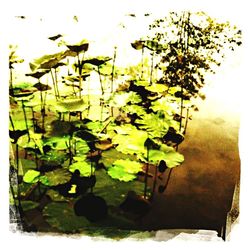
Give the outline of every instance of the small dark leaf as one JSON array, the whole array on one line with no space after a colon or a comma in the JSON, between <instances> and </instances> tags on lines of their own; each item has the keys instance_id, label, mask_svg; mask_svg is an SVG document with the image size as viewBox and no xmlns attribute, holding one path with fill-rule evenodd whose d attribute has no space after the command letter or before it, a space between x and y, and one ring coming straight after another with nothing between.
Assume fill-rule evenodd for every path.
<instances>
[{"instance_id":1,"label":"small dark leaf","mask_svg":"<svg viewBox=\"0 0 250 250\"><path fill-rule=\"evenodd\" d=\"M96 66L99 66L105 63L110 60L112 59L109 57L98 57L96 58L88 59L84 61L84 63L88 63Z\"/></svg>"},{"instance_id":2,"label":"small dark leaf","mask_svg":"<svg viewBox=\"0 0 250 250\"><path fill-rule=\"evenodd\" d=\"M50 40L54 41L63 36L60 34L53 36L47 38Z\"/></svg>"},{"instance_id":3,"label":"small dark leaf","mask_svg":"<svg viewBox=\"0 0 250 250\"><path fill-rule=\"evenodd\" d=\"M81 41L80 43L71 45L66 45L70 50L76 53L79 53L83 51L86 52L88 50L89 44L86 40Z\"/></svg>"},{"instance_id":4,"label":"small dark leaf","mask_svg":"<svg viewBox=\"0 0 250 250\"><path fill-rule=\"evenodd\" d=\"M40 83L39 81L38 83L34 84L34 87L38 89L40 91L46 91L51 89L51 87L49 85Z\"/></svg>"},{"instance_id":5,"label":"small dark leaf","mask_svg":"<svg viewBox=\"0 0 250 250\"><path fill-rule=\"evenodd\" d=\"M164 173L167 168L168 168L166 162L163 160L161 160L158 166L158 169L160 173Z\"/></svg>"},{"instance_id":6,"label":"small dark leaf","mask_svg":"<svg viewBox=\"0 0 250 250\"><path fill-rule=\"evenodd\" d=\"M162 185L161 184L158 188L158 192L161 193L163 193L165 191L166 187Z\"/></svg>"},{"instance_id":7,"label":"small dark leaf","mask_svg":"<svg viewBox=\"0 0 250 250\"><path fill-rule=\"evenodd\" d=\"M30 76L36 78L37 79L41 78L41 77L49 72L49 70L45 69L47 70L41 69L40 69L36 70L36 71L31 73L27 73L26 76Z\"/></svg>"}]
</instances>

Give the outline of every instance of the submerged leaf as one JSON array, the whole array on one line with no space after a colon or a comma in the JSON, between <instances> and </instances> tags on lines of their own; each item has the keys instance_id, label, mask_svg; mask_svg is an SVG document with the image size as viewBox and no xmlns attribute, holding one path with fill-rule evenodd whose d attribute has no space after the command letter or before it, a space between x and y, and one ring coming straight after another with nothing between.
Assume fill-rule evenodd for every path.
<instances>
[{"instance_id":1,"label":"submerged leaf","mask_svg":"<svg viewBox=\"0 0 250 250\"><path fill-rule=\"evenodd\" d=\"M90 222L86 219L83 217L75 216L73 208L68 204L70 203L62 202L54 202L50 203L45 207L43 211L43 215L48 223L53 227L58 229L62 232L66 233L70 233L83 232L85 227L90 226Z\"/></svg>"},{"instance_id":2,"label":"submerged leaf","mask_svg":"<svg viewBox=\"0 0 250 250\"><path fill-rule=\"evenodd\" d=\"M67 100L59 101L58 101L55 107L58 112L63 112L61 113L68 112L72 112L83 111L89 107L84 103L83 99L65 99Z\"/></svg>"},{"instance_id":3,"label":"submerged leaf","mask_svg":"<svg viewBox=\"0 0 250 250\"><path fill-rule=\"evenodd\" d=\"M70 136L63 136L61 137L51 137L47 139L45 139L44 145L48 145L51 146L52 149L60 150L64 150L69 148L69 144Z\"/></svg>"},{"instance_id":4,"label":"submerged leaf","mask_svg":"<svg viewBox=\"0 0 250 250\"><path fill-rule=\"evenodd\" d=\"M22 201L21 200L21 204L23 211L27 211L38 207L40 205L38 204L40 203L36 202L30 200L24 201L26 200Z\"/></svg>"}]
</instances>

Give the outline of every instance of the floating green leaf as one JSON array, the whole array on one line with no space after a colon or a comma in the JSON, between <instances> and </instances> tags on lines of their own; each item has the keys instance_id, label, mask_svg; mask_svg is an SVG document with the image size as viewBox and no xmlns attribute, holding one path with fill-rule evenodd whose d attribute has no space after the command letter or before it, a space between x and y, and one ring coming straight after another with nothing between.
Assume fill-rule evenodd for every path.
<instances>
[{"instance_id":1,"label":"floating green leaf","mask_svg":"<svg viewBox=\"0 0 250 250\"><path fill-rule=\"evenodd\" d=\"M125 172L123 168L114 167L110 167L108 170L108 174L114 179L118 179L120 181L128 182L135 179L136 177L136 175Z\"/></svg>"},{"instance_id":2,"label":"floating green leaf","mask_svg":"<svg viewBox=\"0 0 250 250\"><path fill-rule=\"evenodd\" d=\"M184 156L175 150L174 148L166 146L167 145L161 145L161 147L159 150L155 149L149 150L149 162L155 165L158 165L161 160L164 160L167 165L168 168L172 168L177 166L181 164L184 160ZM144 157L139 156L139 157L141 160L146 162L146 154L144 154Z\"/></svg>"},{"instance_id":3,"label":"floating green leaf","mask_svg":"<svg viewBox=\"0 0 250 250\"><path fill-rule=\"evenodd\" d=\"M151 108L154 112L163 111L167 112L170 116L171 115L174 113L178 113L179 107L179 105L178 104L174 102L174 103L170 101L168 97L163 97L155 101L151 102Z\"/></svg>"},{"instance_id":4,"label":"floating green leaf","mask_svg":"<svg viewBox=\"0 0 250 250\"><path fill-rule=\"evenodd\" d=\"M121 181L127 182L133 180L137 178L136 174L140 171L142 170L142 164L139 163L139 162L128 160L130 159L125 159L127 160L117 160L114 162L112 167L109 167L108 172L108 173L113 179L117 179Z\"/></svg>"},{"instance_id":5,"label":"floating green leaf","mask_svg":"<svg viewBox=\"0 0 250 250\"><path fill-rule=\"evenodd\" d=\"M129 159L122 160L124 159L118 159L120 160L116 160L113 164L113 166L119 168L123 168L125 172L132 174L136 174L142 170L142 164L136 161L133 161Z\"/></svg>"},{"instance_id":6,"label":"floating green leaf","mask_svg":"<svg viewBox=\"0 0 250 250\"><path fill-rule=\"evenodd\" d=\"M79 170L80 171L80 175L83 176L87 177L91 176L91 165L89 162L83 161L79 161L74 163L69 166L69 171L73 173L74 173L75 170ZM94 171L94 167L92 170L93 171Z\"/></svg>"},{"instance_id":7,"label":"floating green leaf","mask_svg":"<svg viewBox=\"0 0 250 250\"><path fill-rule=\"evenodd\" d=\"M47 178L49 186L56 186L58 185L67 183L71 178L71 173L65 169L60 169L62 168L58 169L44 173L46 174L43 175ZM44 185L46 183L45 181Z\"/></svg>"},{"instance_id":8,"label":"floating green leaf","mask_svg":"<svg viewBox=\"0 0 250 250\"><path fill-rule=\"evenodd\" d=\"M140 128L145 130L153 137L159 137L159 138L163 136L168 132L169 126L171 119L167 119L165 116L161 117L160 114L149 113L151 114L146 114L141 117L141 119L136 119L136 123L138 124Z\"/></svg>"},{"instance_id":9,"label":"floating green leaf","mask_svg":"<svg viewBox=\"0 0 250 250\"><path fill-rule=\"evenodd\" d=\"M138 105L127 105L123 107L122 106L122 110L127 113L130 114L138 114L136 115L141 116L145 114L146 114L146 112L144 108Z\"/></svg>"},{"instance_id":10,"label":"floating green leaf","mask_svg":"<svg viewBox=\"0 0 250 250\"><path fill-rule=\"evenodd\" d=\"M145 89L146 89L152 92L159 93L164 92L168 90L168 87L162 84L153 84L153 85L145 87Z\"/></svg>"},{"instance_id":11,"label":"floating green leaf","mask_svg":"<svg viewBox=\"0 0 250 250\"><path fill-rule=\"evenodd\" d=\"M128 135L121 135L119 134L115 136L112 140L113 144L117 144L119 145L115 148L119 151L125 154L140 154L146 151L145 150L144 144L148 136L147 132L138 130L130 132Z\"/></svg>"},{"instance_id":12,"label":"floating green leaf","mask_svg":"<svg viewBox=\"0 0 250 250\"><path fill-rule=\"evenodd\" d=\"M40 172L35 170L28 170L23 177L23 181L27 183L35 183L39 181Z\"/></svg>"}]
</instances>

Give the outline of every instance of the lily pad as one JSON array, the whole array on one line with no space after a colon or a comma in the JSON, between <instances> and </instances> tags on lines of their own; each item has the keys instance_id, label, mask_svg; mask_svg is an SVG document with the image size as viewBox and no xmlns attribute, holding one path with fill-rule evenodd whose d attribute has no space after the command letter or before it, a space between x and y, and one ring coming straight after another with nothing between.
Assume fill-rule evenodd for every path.
<instances>
[{"instance_id":1,"label":"lily pad","mask_svg":"<svg viewBox=\"0 0 250 250\"><path fill-rule=\"evenodd\" d=\"M146 89L152 92L159 93L164 92L168 90L168 87L162 84L153 84L153 85L145 87L145 89Z\"/></svg>"},{"instance_id":2,"label":"lily pad","mask_svg":"<svg viewBox=\"0 0 250 250\"><path fill-rule=\"evenodd\" d=\"M64 169L55 169L57 170L50 171L45 173L44 176L47 178L49 186L56 186L58 185L67 183L71 178L72 175L71 174L68 170Z\"/></svg>"},{"instance_id":3,"label":"lily pad","mask_svg":"<svg viewBox=\"0 0 250 250\"><path fill-rule=\"evenodd\" d=\"M149 113L151 114L146 114L141 117L141 119L136 119L136 123L138 124L140 128L145 130L153 137L157 137L161 138L163 136L168 132L171 119L171 118L162 117L161 118L159 114Z\"/></svg>"},{"instance_id":4,"label":"lily pad","mask_svg":"<svg viewBox=\"0 0 250 250\"><path fill-rule=\"evenodd\" d=\"M115 148L119 151L125 154L140 154L144 152L145 152L144 142L145 142L148 136L147 132L139 130L135 130L137 131L133 131L127 135L121 135L119 134L115 136L112 140L113 144L117 144L119 145Z\"/></svg>"},{"instance_id":5,"label":"lily pad","mask_svg":"<svg viewBox=\"0 0 250 250\"><path fill-rule=\"evenodd\" d=\"M111 167L110 169L109 167L108 174L114 179L119 179L117 180L126 182L131 181L135 179L136 179L136 175L125 172L124 169L115 167Z\"/></svg>"},{"instance_id":6,"label":"lily pad","mask_svg":"<svg viewBox=\"0 0 250 250\"><path fill-rule=\"evenodd\" d=\"M160 150L152 149L154 150L149 150L149 162L155 165L158 165L161 160L164 160L168 168L172 168L177 166L181 164L184 160L184 156L178 152L173 149L172 147L167 147L167 146L165 147L161 147ZM145 154L143 158L140 159L146 161L146 156Z\"/></svg>"},{"instance_id":7,"label":"lily pad","mask_svg":"<svg viewBox=\"0 0 250 250\"><path fill-rule=\"evenodd\" d=\"M75 170L79 170L80 171L80 175L83 176L87 177L91 176L91 165L89 162L83 161L79 161L74 163L69 166L69 171L73 173L74 173ZM93 171L94 171L94 167L92 170Z\"/></svg>"},{"instance_id":8,"label":"lily pad","mask_svg":"<svg viewBox=\"0 0 250 250\"><path fill-rule=\"evenodd\" d=\"M28 170L23 177L23 181L27 183L35 183L39 181L40 172L35 170Z\"/></svg>"},{"instance_id":9,"label":"lily pad","mask_svg":"<svg viewBox=\"0 0 250 250\"><path fill-rule=\"evenodd\" d=\"M127 160L116 160L113 164L113 166L108 169L108 173L113 179L117 179L121 181L127 182L133 180L137 178L136 174L140 171L142 170L142 164L139 163L139 162L128 160L130 159L125 159Z\"/></svg>"}]
</instances>

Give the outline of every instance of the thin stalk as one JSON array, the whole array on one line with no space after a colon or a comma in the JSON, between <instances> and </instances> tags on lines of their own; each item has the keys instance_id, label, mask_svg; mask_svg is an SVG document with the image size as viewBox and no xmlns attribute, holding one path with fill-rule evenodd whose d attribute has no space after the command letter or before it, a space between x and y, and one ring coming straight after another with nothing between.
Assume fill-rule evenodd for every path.
<instances>
[{"instance_id":1,"label":"thin stalk","mask_svg":"<svg viewBox=\"0 0 250 250\"><path fill-rule=\"evenodd\" d=\"M57 92L58 98L60 98L59 90L58 85L57 74L57 70L58 69L54 68L55 80L55 84Z\"/></svg>"},{"instance_id":2,"label":"thin stalk","mask_svg":"<svg viewBox=\"0 0 250 250\"><path fill-rule=\"evenodd\" d=\"M22 101L22 107L24 116L25 122L26 127L29 140L30 142L30 136L28 126L26 113L25 109L24 102L22 99L21 103Z\"/></svg>"},{"instance_id":3,"label":"thin stalk","mask_svg":"<svg viewBox=\"0 0 250 250\"><path fill-rule=\"evenodd\" d=\"M180 113L180 121L179 130L181 133L182 124L183 110L183 83L181 83L181 98Z\"/></svg>"},{"instance_id":4,"label":"thin stalk","mask_svg":"<svg viewBox=\"0 0 250 250\"><path fill-rule=\"evenodd\" d=\"M82 70L81 61L79 55L79 53L77 53L78 64L79 76L79 96L81 99L81 95L82 81Z\"/></svg>"},{"instance_id":5,"label":"thin stalk","mask_svg":"<svg viewBox=\"0 0 250 250\"><path fill-rule=\"evenodd\" d=\"M55 81L53 74L52 69L50 69L50 74L51 72L52 81L54 90L54 94L57 101L58 98L58 95Z\"/></svg>"},{"instance_id":6,"label":"thin stalk","mask_svg":"<svg viewBox=\"0 0 250 250\"><path fill-rule=\"evenodd\" d=\"M149 149L147 146L147 159L146 168L144 182L144 197L146 200L147 192L147 183L148 179L149 165Z\"/></svg>"},{"instance_id":7,"label":"thin stalk","mask_svg":"<svg viewBox=\"0 0 250 250\"><path fill-rule=\"evenodd\" d=\"M153 185L151 198L152 200L155 193L155 190L157 182L158 168L158 166L155 166L154 180Z\"/></svg>"},{"instance_id":8,"label":"thin stalk","mask_svg":"<svg viewBox=\"0 0 250 250\"><path fill-rule=\"evenodd\" d=\"M31 108L32 117L33 129L34 133L35 131L35 120L34 111L33 107L29 107Z\"/></svg>"},{"instance_id":9,"label":"thin stalk","mask_svg":"<svg viewBox=\"0 0 250 250\"><path fill-rule=\"evenodd\" d=\"M11 93L13 94L14 93L13 86L13 75L12 68L10 68L10 85Z\"/></svg>"},{"instance_id":10,"label":"thin stalk","mask_svg":"<svg viewBox=\"0 0 250 250\"><path fill-rule=\"evenodd\" d=\"M173 168L171 168L169 172L167 180L165 185L164 186L165 192L166 192L170 179Z\"/></svg>"},{"instance_id":11,"label":"thin stalk","mask_svg":"<svg viewBox=\"0 0 250 250\"><path fill-rule=\"evenodd\" d=\"M112 66L111 81L111 93L113 93L114 87L113 89L114 85L113 87L114 81L114 76L115 66L116 56L117 50L116 52L117 48L115 45L114 50L113 62Z\"/></svg>"},{"instance_id":12,"label":"thin stalk","mask_svg":"<svg viewBox=\"0 0 250 250\"><path fill-rule=\"evenodd\" d=\"M99 77L101 90L102 94L102 98L104 94L104 90L101 76L100 70L100 66L98 66L97 69L98 69L98 73Z\"/></svg>"},{"instance_id":13,"label":"thin stalk","mask_svg":"<svg viewBox=\"0 0 250 250\"><path fill-rule=\"evenodd\" d=\"M142 63L141 70L141 79L143 79L144 73L144 45L142 48L142 54L141 65Z\"/></svg>"},{"instance_id":14,"label":"thin stalk","mask_svg":"<svg viewBox=\"0 0 250 250\"><path fill-rule=\"evenodd\" d=\"M188 107L186 113L186 117L184 129L183 135L184 134L185 136L186 132L189 118L189 108Z\"/></svg>"},{"instance_id":15,"label":"thin stalk","mask_svg":"<svg viewBox=\"0 0 250 250\"><path fill-rule=\"evenodd\" d=\"M13 131L15 131L15 129L13 121L11 115L9 115L10 122L12 127Z\"/></svg>"},{"instance_id":16,"label":"thin stalk","mask_svg":"<svg viewBox=\"0 0 250 250\"><path fill-rule=\"evenodd\" d=\"M150 78L150 83L151 85L153 81L153 77L154 63L154 52L152 52L151 63Z\"/></svg>"}]
</instances>

